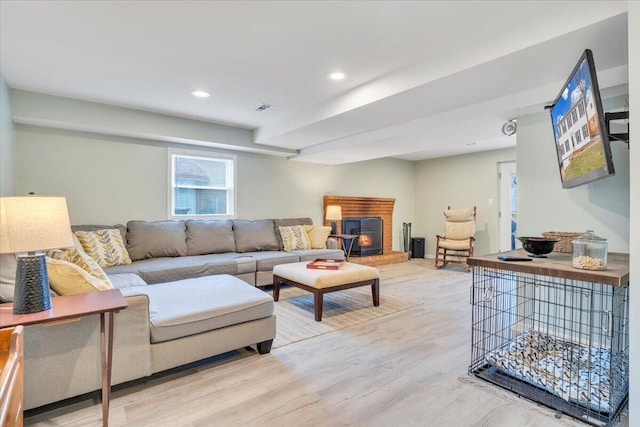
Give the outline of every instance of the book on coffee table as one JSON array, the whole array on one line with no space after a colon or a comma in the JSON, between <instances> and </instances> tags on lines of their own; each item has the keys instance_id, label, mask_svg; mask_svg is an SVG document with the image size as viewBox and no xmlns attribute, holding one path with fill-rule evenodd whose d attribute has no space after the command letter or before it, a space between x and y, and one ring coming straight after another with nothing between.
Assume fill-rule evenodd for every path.
<instances>
[{"instance_id":1,"label":"book on coffee table","mask_svg":"<svg viewBox=\"0 0 640 427\"><path fill-rule=\"evenodd\" d=\"M308 269L325 269L336 270L340 268L344 263L344 259L330 259L318 258L306 264Z\"/></svg>"}]
</instances>

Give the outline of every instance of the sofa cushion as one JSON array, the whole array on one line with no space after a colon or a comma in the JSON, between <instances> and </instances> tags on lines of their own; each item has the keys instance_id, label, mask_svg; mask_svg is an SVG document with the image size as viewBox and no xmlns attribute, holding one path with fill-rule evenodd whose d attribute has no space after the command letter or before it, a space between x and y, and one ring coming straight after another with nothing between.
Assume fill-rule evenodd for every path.
<instances>
[{"instance_id":1,"label":"sofa cushion","mask_svg":"<svg viewBox=\"0 0 640 427\"><path fill-rule=\"evenodd\" d=\"M5 254L0 254L0 302L9 302L13 301L15 280L17 265L17 261L16 254L10 253Z\"/></svg>"},{"instance_id":2,"label":"sofa cushion","mask_svg":"<svg viewBox=\"0 0 640 427\"><path fill-rule=\"evenodd\" d=\"M282 242L283 242L284 251L291 251L299 249L311 249L311 242L304 226L300 225L298 226L278 227Z\"/></svg>"},{"instance_id":3,"label":"sofa cushion","mask_svg":"<svg viewBox=\"0 0 640 427\"><path fill-rule=\"evenodd\" d=\"M47 272L51 288L59 295L68 295L113 289L111 282L100 279L90 274L75 264L67 261L46 257Z\"/></svg>"},{"instance_id":4,"label":"sofa cushion","mask_svg":"<svg viewBox=\"0 0 640 427\"><path fill-rule=\"evenodd\" d=\"M285 227L303 225L312 225L313 221L309 218L288 218L284 219L273 219L275 230L278 231L280 226ZM276 232L276 238L277 236L279 250L284 250L284 246L279 232Z\"/></svg>"},{"instance_id":5,"label":"sofa cushion","mask_svg":"<svg viewBox=\"0 0 640 427\"><path fill-rule=\"evenodd\" d=\"M312 249L308 250L298 250L290 252L299 256L301 262L305 262L312 261L317 258L338 259L344 259L344 253L342 249Z\"/></svg>"},{"instance_id":6,"label":"sofa cushion","mask_svg":"<svg viewBox=\"0 0 640 427\"><path fill-rule=\"evenodd\" d=\"M124 264L130 264L131 261L120 232L116 229L104 229L93 231L78 231L74 233L78 239L85 253L95 260L102 267L109 267Z\"/></svg>"},{"instance_id":7,"label":"sofa cushion","mask_svg":"<svg viewBox=\"0 0 640 427\"><path fill-rule=\"evenodd\" d=\"M130 256L133 261L150 258L187 256L186 231L185 221L179 220L177 221L157 221L153 222L141 221L129 221L127 224L127 247Z\"/></svg>"},{"instance_id":8,"label":"sofa cushion","mask_svg":"<svg viewBox=\"0 0 640 427\"><path fill-rule=\"evenodd\" d=\"M192 255L211 254L229 252L235 252L236 248L232 220L186 220L187 255Z\"/></svg>"},{"instance_id":9,"label":"sofa cushion","mask_svg":"<svg viewBox=\"0 0 640 427\"><path fill-rule=\"evenodd\" d=\"M218 254L199 255L186 257L162 257L137 261L129 265L123 265L104 269L109 276L116 274L131 273L139 275L148 285L216 274L230 274L234 275L254 272L257 264L253 258L234 253Z\"/></svg>"},{"instance_id":10,"label":"sofa cushion","mask_svg":"<svg viewBox=\"0 0 640 427\"><path fill-rule=\"evenodd\" d=\"M94 231L106 229L117 229L121 234L123 241L126 241L126 227L122 224L118 224L114 225L74 225L70 227L74 233L77 231Z\"/></svg>"},{"instance_id":11,"label":"sofa cushion","mask_svg":"<svg viewBox=\"0 0 640 427\"><path fill-rule=\"evenodd\" d=\"M64 261L69 262L74 264L93 276L94 276L103 281L110 282L105 272L95 260L84 252L74 247L71 248L50 250L46 252L46 255L51 258Z\"/></svg>"},{"instance_id":12,"label":"sofa cushion","mask_svg":"<svg viewBox=\"0 0 640 427\"><path fill-rule=\"evenodd\" d=\"M233 227L236 245L236 251L242 253L242 252L263 251L277 251L279 246L274 227L274 222L270 219L265 220L258 220L254 221L238 220L233 221Z\"/></svg>"},{"instance_id":13,"label":"sofa cushion","mask_svg":"<svg viewBox=\"0 0 640 427\"><path fill-rule=\"evenodd\" d=\"M113 274L108 276L114 288L119 289L123 289L129 287L140 286L144 286L148 285L141 277L136 274L132 273L124 273L120 274Z\"/></svg>"},{"instance_id":14,"label":"sofa cushion","mask_svg":"<svg viewBox=\"0 0 640 427\"><path fill-rule=\"evenodd\" d=\"M126 288L122 291L124 295L145 294L149 299L149 311L151 327L151 342L156 343L166 341L272 316L275 303L270 295L230 275L215 275L148 286Z\"/></svg>"},{"instance_id":15,"label":"sofa cushion","mask_svg":"<svg viewBox=\"0 0 640 427\"><path fill-rule=\"evenodd\" d=\"M294 252L274 251L262 251L258 252L243 253L243 255L251 256L256 261L256 271L271 271L275 265L287 263L299 262L300 260L298 254Z\"/></svg>"},{"instance_id":16,"label":"sofa cushion","mask_svg":"<svg viewBox=\"0 0 640 427\"><path fill-rule=\"evenodd\" d=\"M309 239L311 243L311 249L327 249L327 240L331 232L331 226L324 226L304 225L305 229L307 232Z\"/></svg>"}]
</instances>

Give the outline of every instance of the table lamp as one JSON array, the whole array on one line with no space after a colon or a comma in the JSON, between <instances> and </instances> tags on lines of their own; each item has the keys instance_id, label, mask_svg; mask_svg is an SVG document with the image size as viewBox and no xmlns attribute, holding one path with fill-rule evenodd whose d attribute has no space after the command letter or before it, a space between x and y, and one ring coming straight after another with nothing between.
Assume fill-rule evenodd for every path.
<instances>
[{"instance_id":1,"label":"table lamp","mask_svg":"<svg viewBox=\"0 0 640 427\"><path fill-rule=\"evenodd\" d=\"M65 197L46 197L34 195L21 197L0 197L0 253L27 253L18 255L13 307L13 313L18 314L32 313L51 309L51 298L45 258L44 253L36 251L73 246L72 234Z\"/></svg>"},{"instance_id":2,"label":"table lamp","mask_svg":"<svg viewBox=\"0 0 640 427\"><path fill-rule=\"evenodd\" d=\"M337 221L342 220L342 215L341 206L337 205L328 205L326 210L326 214L325 219L331 222L331 234L337 234Z\"/></svg>"}]
</instances>

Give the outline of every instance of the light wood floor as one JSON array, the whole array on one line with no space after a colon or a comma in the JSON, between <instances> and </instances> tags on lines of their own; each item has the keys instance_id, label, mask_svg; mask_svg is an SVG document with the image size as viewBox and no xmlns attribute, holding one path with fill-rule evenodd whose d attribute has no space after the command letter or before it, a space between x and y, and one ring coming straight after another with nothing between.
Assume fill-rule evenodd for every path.
<instances>
[{"instance_id":1,"label":"light wood floor","mask_svg":"<svg viewBox=\"0 0 640 427\"><path fill-rule=\"evenodd\" d=\"M459 380L465 376L471 358L469 289L472 276L456 266L434 272L431 260L412 260L407 263L381 266L381 292L418 300L422 305L357 325L284 346L262 356L248 349L230 353L210 363L165 375L123 388L118 386L112 396L110 426L404 426L523 426L581 426L585 425L566 416L556 421L552 410L532 404L526 400L487 391ZM97 426L101 424L100 405L89 398L80 402L27 418L24 425L59 426ZM625 417L618 425L629 425Z\"/></svg>"}]
</instances>

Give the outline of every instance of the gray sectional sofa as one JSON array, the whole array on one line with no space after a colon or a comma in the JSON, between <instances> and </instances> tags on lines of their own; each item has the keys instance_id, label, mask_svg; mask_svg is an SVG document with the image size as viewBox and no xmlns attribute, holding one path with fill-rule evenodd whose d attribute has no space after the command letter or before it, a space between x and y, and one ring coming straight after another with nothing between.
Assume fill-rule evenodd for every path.
<instances>
[{"instance_id":1,"label":"gray sectional sofa","mask_svg":"<svg viewBox=\"0 0 640 427\"><path fill-rule=\"evenodd\" d=\"M127 273L138 274L146 283L151 284L216 274L231 274L252 285L261 286L272 284L272 268L278 264L309 261L319 257L328 258L339 258L344 256L342 251L334 248L285 251L278 231L280 226L305 225L312 225L311 218L294 218L292 219L268 219L251 221L241 220L213 220L159 221L155 222L137 221L128 221L126 228L122 225L112 226L118 228L123 235L132 264L115 266L105 269L108 275ZM74 226L74 230L88 230L102 228L109 226Z\"/></svg>"},{"instance_id":2,"label":"gray sectional sofa","mask_svg":"<svg viewBox=\"0 0 640 427\"><path fill-rule=\"evenodd\" d=\"M277 231L279 226L311 224L310 218L246 221L240 220L200 221L130 221L126 226L111 226L120 229L133 263L104 269L115 287L120 289L129 306L116 315L114 338L112 385L122 383L250 345L256 345L259 353L268 353L276 333L276 322L272 297L257 287L271 283L273 265L310 260L318 257L340 258L344 255L340 249L315 249L285 252ZM35 325L27 327L25 334L25 410L101 389L99 318L92 315L74 322L50 326ZM73 226L74 230L97 230L106 226Z\"/></svg>"}]
</instances>

